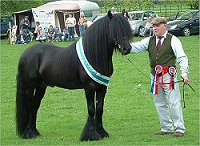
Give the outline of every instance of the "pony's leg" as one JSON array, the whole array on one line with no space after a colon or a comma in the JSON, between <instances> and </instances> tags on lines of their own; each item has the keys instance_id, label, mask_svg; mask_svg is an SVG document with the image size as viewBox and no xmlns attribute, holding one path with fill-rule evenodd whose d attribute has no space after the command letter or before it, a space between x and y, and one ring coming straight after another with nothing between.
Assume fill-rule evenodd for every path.
<instances>
[{"instance_id":1,"label":"pony's leg","mask_svg":"<svg viewBox=\"0 0 200 146\"><path fill-rule=\"evenodd\" d=\"M33 94L34 90L30 89L31 90L27 91L27 105L29 112L29 117L27 126L22 136L24 138L32 138L36 137L41 134L37 130L36 126L37 112L40 106L41 101L45 93L45 88L44 88L39 87L35 89L35 93L33 97Z\"/></svg>"},{"instance_id":2,"label":"pony's leg","mask_svg":"<svg viewBox=\"0 0 200 146\"><path fill-rule=\"evenodd\" d=\"M98 133L100 134L102 138L105 137L109 137L109 135L105 130L103 127L102 117L103 113L104 104L104 100L106 92L106 88L104 85L102 88L98 88L96 92L96 128Z\"/></svg>"},{"instance_id":3,"label":"pony's leg","mask_svg":"<svg viewBox=\"0 0 200 146\"><path fill-rule=\"evenodd\" d=\"M87 102L88 114L88 118L84 128L81 135L80 140L83 141L87 141L98 140L102 137L96 132L95 119L95 112L94 97L95 91L91 89L85 89L85 91Z\"/></svg>"}]
</instances>

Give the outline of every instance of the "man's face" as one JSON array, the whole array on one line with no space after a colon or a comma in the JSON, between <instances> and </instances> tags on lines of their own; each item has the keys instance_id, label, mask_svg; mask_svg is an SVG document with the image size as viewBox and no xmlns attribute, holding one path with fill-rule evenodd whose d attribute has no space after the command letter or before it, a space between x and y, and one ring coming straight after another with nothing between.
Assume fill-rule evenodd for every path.
<instances>
[{"instance_id":1,"label":"man's face","mask_svg":"<svg viewBox=\"0 0 200 146\"><path fill-rule=\"evenodd\" d=\"M161 36L166 32L167 28L166 24L162 23L158 24L154 24L153 27L154 35L157 36Z\"/></svg>"}]
</instances>

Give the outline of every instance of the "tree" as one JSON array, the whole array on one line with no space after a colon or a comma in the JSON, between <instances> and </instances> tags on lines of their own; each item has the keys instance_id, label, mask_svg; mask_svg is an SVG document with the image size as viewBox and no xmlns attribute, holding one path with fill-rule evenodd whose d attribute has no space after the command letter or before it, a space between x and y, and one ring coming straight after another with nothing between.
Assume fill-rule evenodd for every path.
<instances>
[{"instance_id":1,"label":"tree","mask_svg":"<svg viewBox=\"0 0 200 146\"><path fill-rule=\"evenodd\" d=\"M36 7L41 5L45 3L46 2L48 1L40 0L30 1L26 0L28 1L14 0L12 0L8 1L4 0L2 1L1 2L1 15L9 15L13 13L13 12L20 11Z\"/></svg>"},{"instance_id":2,"label":"tree","mask_svg":"<svg viewBox=\"0 0 200 146\"><path fill-rule=\"evenodd\" d=\"M187 0L187 2L191 9L199 9L199 0Z\"/></svg>"},{"instance_id":3,"label":"tree","mask_svg":"<svg viewBox=\"0 0 200 146\"><path fill-rule=\"evenodd\" d=\"M101 2L102 7L107 11L109 9L111 9L111 7L116 7L117 9L117 11L123 11L121 10L126 9L128 11L137 10L148 9L152 6L153 2L152 0L144 0L146 1L140 0L98 0L97 3L100 3Z\"/></svg>"}]
</instances>

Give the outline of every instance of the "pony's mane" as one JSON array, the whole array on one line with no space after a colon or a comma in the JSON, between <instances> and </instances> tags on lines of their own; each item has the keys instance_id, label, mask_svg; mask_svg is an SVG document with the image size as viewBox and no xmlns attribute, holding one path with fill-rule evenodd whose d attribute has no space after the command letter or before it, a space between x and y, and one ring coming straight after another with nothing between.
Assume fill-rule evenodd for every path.
<instances>
[{"instance_id":1,"label":"pony's mane","mask_svg":"<svg viewBox=\"0 0 200 146\"><path fill-rule=\"evenodd\" d=\"M105 62L106 60L111 59L113 52L113 48L115 44L114 40L118 41L124 39L122 38L126 38L131 39L133 35L132 32L129 22L126 20L122 14L112 14L112 18L109 18L108 15L94 22L83 35L83 46L85 54L91 64L94 64L103 67L106 65Z\"/></svg>"}]
</instances>

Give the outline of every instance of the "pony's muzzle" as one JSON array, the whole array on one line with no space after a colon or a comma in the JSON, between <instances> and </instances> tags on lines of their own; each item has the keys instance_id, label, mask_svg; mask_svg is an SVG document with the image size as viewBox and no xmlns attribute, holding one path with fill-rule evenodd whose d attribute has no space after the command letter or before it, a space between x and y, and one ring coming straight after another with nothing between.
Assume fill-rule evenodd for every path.
<instances>
[{"instance_id":1,"label":"pony's muzzle","mask_svg":"<svg viewBox=\"0 0 200 146\"><path fill-rule=\"evenodd\" d=\"M122 55L126 55L129 54L131 49L127 50L124 50L122 53Z\"/></svg>"},{"instance_id":2,"label":"pony's muzzle","mask_svg":"<svg viewBox=\"0 0 200 146\"><path fill-rule=\"evenodd\" d=\"M132 48L131 49L131 45L130 45L128 46L127 46L123 48L122 47L121 53L122 55L126 55L129 54Z\"/></svg>"},{"instance_id":3,"label":"pony's muzzle","mask_svg":"<svg viewBox=\"0 0 200 146\"><path fill-rule=\"evenodd\" d=\"M128 39L124 39L118 42L120 43L117 43L118 47L119 48L122 55L125 55L129 54L132 48L130 44Z\"/></svg>"}]
</instances>

